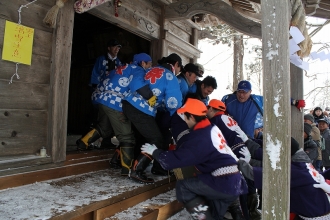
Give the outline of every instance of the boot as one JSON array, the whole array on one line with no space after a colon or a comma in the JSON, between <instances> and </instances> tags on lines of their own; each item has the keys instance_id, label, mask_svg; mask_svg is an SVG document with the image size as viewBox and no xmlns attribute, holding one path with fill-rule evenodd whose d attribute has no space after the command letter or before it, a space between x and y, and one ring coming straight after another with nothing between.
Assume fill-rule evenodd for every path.
<instances>
[{"instance_id":1,"label":"boot","mask_svg":"<svg viewBox=\"0 0 330 220\"><path fill-rule=\"evenodd\" d=\"M101 136L97 130L96 129L92 129L92 130L88 132L85 136L81 138L76 141L78 151L79 150L88 150L90 145L101 137Z\"/></svg>"},{"instance_id":2,"label":"boot","mask_svg":"<svg viewBox=\"0 0 330 220\"><path fill-rule=\"evenodd\" d=\"M257 208L258 206L258 197L257 193L249 195L248 194L247 202L249 211L250 219L253 220L261 220L261 214Z\"/></svg>"},{"instance_id":3,"label":"boot","mask_svg":"<svg viewBox=\"0 0 330 220\"><path fill-rule=\"evenodd\" d=\"M189 212L192 217L192 219L201 220L213 220L209 206L206 203L201 197L197 197L187 203L185 205L186 210Z\"/></svg>"},{"instance_id":4,"label":"boot","mask_svg":"<svg viewBox=\"0 0 330 220\"><path fill-rule=\"evenodd\" d=\"M134 157L134 145L130 143L120 143L119 148L120 146L120 154L121 164L122 168L121 173L122 176L126 176L128 175L131 168Z\"/></svg>"},{"instance_id":5,"label":"boot","mask_svg":"<svg viewBox=\"0 0 330 220\"><path fill-rule=\"evenodd\" d=\"M145 175L144 171L152 160L153 158L149 155L141 153L138 157L134 162L134 164L129 175L130 178L135 181L141 183L154 183L154 180L150 178L149 178Z\"/></svg>"},{"instance_id":6,"label":"boot","mask_svg":"<svg viewBox=\"0 0 330 220\"><path fill-rule=\"evenodd\" d=\"M231 215L233 219L234 220L245 220L245 219L242 212L240 205L239 199L235 200L228 208L228 210Z\"/></svg>"},{"instance_id":7,"label":"boot","mask_svg":"<svg viewBox=\"0 0 330 220\"><path fill-rule=\"evenodd\" d=\"M165 176L169 175L169 172L168 171L163 169L159 163L158 161L154 160L152 170L151 168L151 173L155 175Z\"/></svg>"},{"instance_id":8,"label":"boot","mask_svg":"<svg viewBox=\"0 0 330 220\"><path fill-rule=\"evenodd\" d=\"M121 158L120 160L121 156L120 147L118 146L115 151L113 156L109 161L111 169L112 168L117 169L121 169L122 167L121 162Z\"/></svg>"}]
</instances>

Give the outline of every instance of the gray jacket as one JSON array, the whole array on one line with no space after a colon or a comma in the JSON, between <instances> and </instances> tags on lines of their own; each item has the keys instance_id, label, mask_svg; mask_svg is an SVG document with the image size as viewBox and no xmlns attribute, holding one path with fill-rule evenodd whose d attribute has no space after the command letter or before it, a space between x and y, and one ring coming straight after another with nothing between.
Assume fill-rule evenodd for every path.
<instances>
[{"instance_id":1,"label":"gray jacket","mask_svg":"<svg viewBox=\"0 0 330 220\"><path fill-rule=\"evenodd\" d=\"M322 136L325 140L325 150L322 151L322 160L323 166L328 167L330 167L330 129L328 128L326 129L322 132L320 132Z\"/></svg>"}]
</instances>

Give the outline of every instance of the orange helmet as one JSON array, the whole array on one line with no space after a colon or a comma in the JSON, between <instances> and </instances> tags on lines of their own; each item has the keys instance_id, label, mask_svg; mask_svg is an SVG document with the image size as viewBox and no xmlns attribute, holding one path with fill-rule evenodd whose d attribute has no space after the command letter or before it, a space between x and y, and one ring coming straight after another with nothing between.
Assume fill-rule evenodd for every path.
<instances>
[{"instance_id":1,"label":"orange helmet","mask_svg":"<svg viewBox=\"0 0 330 220\"><path fill-rule=\"evenodd\" d=\"M222 101L215 99L213 99L209 102L208 106L212 106L210 107L217 109L221 111L226 111L226 107L225 105Z\"/></svg>"},{"instance_id":2,"label":"orange helmet","mask_svg":"<svg viewBox=\"0 0 330 220\"><path fill-rule=\"evenodd\" d=\"M204 103L196 99L188 98L186 102L182 107L177 110L177 113L181 114L182 113L187 112L194 115L201 116L206 116L207 112L207 109Z\"/></svg>"}]
</instances>

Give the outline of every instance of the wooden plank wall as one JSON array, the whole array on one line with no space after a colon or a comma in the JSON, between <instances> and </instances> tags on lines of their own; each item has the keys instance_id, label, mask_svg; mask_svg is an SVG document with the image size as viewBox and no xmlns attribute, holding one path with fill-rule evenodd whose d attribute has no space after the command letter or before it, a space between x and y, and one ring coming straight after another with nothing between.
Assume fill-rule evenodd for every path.
<instances>
[{"instance_id":1,"label":"wooden plank wall","mask_svg":"<svg viewBox=\"0 0 330 220\"><path fill-rule=\"evenodd\" d=\"M35 154L42 146L46 146L47 132L46 133L47 119L47 114L50 80L50 74L52 42L52 33L53 29L48 28L42 21L50 7L55 4L55 1L40 0L30 5L26 8L23 8L21 14L21 24L35 29L34 36L32 58L32 62L31 66L25 65L19 65L18 72L20 79L14 78L13 84L8 84L12 75L15 73L15 63L0 59L0 123L0 156L6 155L29 154ZM2 55L5 21L18 22L18 10L20 6L32 2L25 0L13 0L9 1L1 0L0 5L0 57Z\"/></svg>"}]
</instances>

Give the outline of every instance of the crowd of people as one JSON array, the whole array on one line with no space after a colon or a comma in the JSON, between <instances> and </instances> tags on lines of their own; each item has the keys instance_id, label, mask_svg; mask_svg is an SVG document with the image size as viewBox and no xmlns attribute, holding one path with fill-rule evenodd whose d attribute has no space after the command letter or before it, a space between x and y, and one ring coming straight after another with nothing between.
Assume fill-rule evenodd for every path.
<instances>
[{"instance_id":1,"label":"crowd of people","mask_svg":"<svg viewBox=\"0 0 330 220\"><path fill-rule=\"evenodd\" d=\"M177 176L176 191L177 199L182 203L194 219L224 219L225 212L229 211L234 219L259 220L261 216L257 191L261 194L261 185L263 109L263 97L252 93L252 84L246 80L240 81L234 93L226 95L221 99L209 99L209 95L218 87L215 77L207 76L202 80L197 79L204 76L204 69L202 65L194 63L188 63L183 66L181 57L174 53L162 58L153 67L151 56L145 53L135 54L130 64L122 64L117 56L121 46L115 39L108 42L108 53L98 59L94 67L91 81L93 102L97 107L97 120L90 131L76 142L79 149L88 149L90 145L100 137L106 139L115 135L120 143L110 163L111 167L121 169L121 175L139 183L154 183L153 179L144 171L153 160L151 172L156 175L169 175L173 173ZM291 203L290 210L296 219L329 219L330 207L326 194L330 192L325 180L328 174L321 169L330 167L330 146L329 121L317 107L312 113L304 116L304 147L300 149L298 144L293 138L291 142L292 156L292 178L300 178L299 174L304 175L305 186L315 198L311 200L300 198L299 205ZM291 202L298 200L298 195L302 182L291 184ZM291 98L291 104L301 110L305 105L305 101ZM319 208L308 202L318 200L328 203ZM310 175L314 170L318 174ZM170 150L168 146L176 146ZM306 211L306 206L312 210Z\"/></svg>"}]
</instances>

